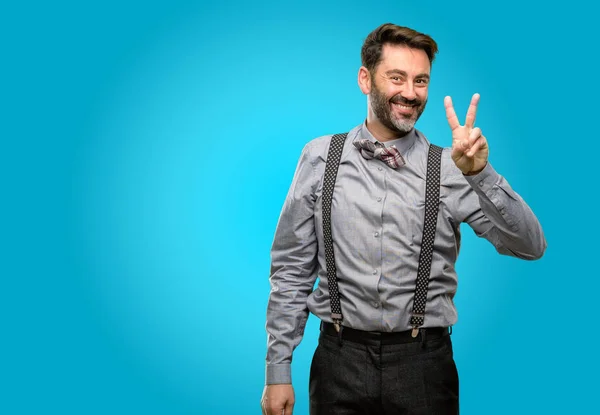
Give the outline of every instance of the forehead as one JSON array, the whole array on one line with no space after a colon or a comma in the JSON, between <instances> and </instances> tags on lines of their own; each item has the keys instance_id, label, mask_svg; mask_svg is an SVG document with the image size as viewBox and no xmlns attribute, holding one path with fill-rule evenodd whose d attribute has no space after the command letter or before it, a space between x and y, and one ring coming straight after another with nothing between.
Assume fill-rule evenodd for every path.
<instances>
[{"instance_id":1,"label":"forehead","mask_svg":"<svg viewBox=\"0 0 600 415\"><path fill-rule=\"evenodd\" d=\"M425 73L429 74L431 66L426 52L420 49L416 49L401 45L383 44L381 59L378 66L378 72L384 73L390 70L396 69L404 71L410 74Z\"/></svg>"}]
</instances>

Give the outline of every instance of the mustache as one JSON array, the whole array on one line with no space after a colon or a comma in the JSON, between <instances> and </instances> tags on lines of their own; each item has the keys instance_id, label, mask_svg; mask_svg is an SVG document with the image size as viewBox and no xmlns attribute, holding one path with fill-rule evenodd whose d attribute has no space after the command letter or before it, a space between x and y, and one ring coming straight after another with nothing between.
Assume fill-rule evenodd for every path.
<instances>
[{"instance_id":1,"label":"mustache","mask_svg":"<svg viewBox=\"0 0 600 415\"><path fill-rule=\"evenodd\" d=\"M394 96L390 101L393 103L397 104L401 104L411 106L419 106L423 103L420 99L416 98L412 100L408 100L403 97L399 95Z\"/></svg>"}]
</instances>

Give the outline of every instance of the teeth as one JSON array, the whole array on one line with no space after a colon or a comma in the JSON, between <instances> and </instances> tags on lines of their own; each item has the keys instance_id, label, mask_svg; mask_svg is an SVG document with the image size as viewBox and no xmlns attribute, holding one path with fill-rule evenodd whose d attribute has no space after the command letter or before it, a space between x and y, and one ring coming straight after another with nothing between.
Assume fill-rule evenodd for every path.
<instances>
[{"instance_id":1,"label":"teeth","mask_svg":"<svg viewBox=\"0 0 600 415\"><path fill-rule=\"evenodd\" d=\"M398 106L402 109L410 109L413 107L409 106L405 106L400 104L393 104Z\"/></svg>"}]
</instances>

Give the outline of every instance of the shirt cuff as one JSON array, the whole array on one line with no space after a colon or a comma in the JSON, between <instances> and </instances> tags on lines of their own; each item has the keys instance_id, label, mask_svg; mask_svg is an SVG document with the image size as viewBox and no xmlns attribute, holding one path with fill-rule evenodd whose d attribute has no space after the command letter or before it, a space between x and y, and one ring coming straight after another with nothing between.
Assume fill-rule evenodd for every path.
<instances>
[{"instance_id":1,"label":"shirt cuff","mask_svg":"<svg viewBox=\"0 0 600 415\"><path fill-rule=\"evenodd\" d=\"M271 365L266 365L266 384L291 384L291 364L273 364Z\"/></svg>"},{"instance_id":2,"label":"shirt cuff","mask_svg":"<svg viewBox=\"0 0 600 415\"><path fill-rule=\"evenodd\" d=\"M492 188L499 182L500 176L495 170L492 166L489 160L486 165L482 171L475 175L469 176L463 175L466 180L477 193L481 193L489 197L489 193Z\"/></svg>"}]
</instances>

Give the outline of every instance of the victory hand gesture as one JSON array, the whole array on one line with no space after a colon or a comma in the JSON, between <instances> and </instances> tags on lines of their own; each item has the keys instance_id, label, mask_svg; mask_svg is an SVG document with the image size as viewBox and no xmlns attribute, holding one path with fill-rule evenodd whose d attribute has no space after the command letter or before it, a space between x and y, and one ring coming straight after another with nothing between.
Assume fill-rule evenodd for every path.
<instances>
[{"instance_id":1,"label":"victory hand gesture","mask_svg":"<svg viewBox=\"0 0 600 415\"><path fill-rule=\"evenodd\" d=\"M482 134L480 128L474 126L480 94L474 94L467 112L465 124L461 126L454 110L451 97L447 96L444 100L444 104L446 111L447 120L452 131L452 149L451 156L457 167L466 175L472 175L480 172L486 166L489 154L489 150L486 138Z\"/></svg>"}]
</instances>

